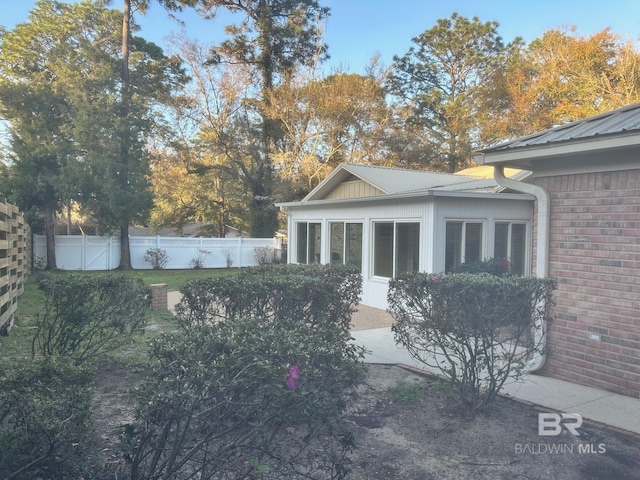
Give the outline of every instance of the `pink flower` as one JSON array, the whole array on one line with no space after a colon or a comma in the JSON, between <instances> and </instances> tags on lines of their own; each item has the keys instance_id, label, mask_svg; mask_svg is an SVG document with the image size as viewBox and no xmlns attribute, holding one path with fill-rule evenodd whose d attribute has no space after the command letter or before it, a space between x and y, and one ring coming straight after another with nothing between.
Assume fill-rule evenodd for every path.
<instances>
[{"instance_id":1,"label":"pink flower","mask_svg":"<svg viewBox=\"0 0 640 480\"><path fill-rule=\"evenodd\" d=\"M299 368L296 364L288 370L288 375L286 380L286 384L287 388L292 389L297 389L299 386L299 382L300 376L298 372Z\"/></svg>"},{"instance_id":2,"label":"pink flower","mask_svg":"<svg viewBox=\"0 0 640 480\"><path fill-rule=\"evenodd\" d=\"M436 275L435 275L431 277L431 281L435 283L439 281L439 277Z\"/></svg>"}]
</instances>

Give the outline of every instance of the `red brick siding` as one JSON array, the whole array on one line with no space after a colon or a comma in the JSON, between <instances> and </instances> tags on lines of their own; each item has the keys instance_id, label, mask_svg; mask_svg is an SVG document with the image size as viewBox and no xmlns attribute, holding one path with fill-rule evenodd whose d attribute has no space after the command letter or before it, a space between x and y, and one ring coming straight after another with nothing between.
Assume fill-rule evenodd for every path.
<instances>
[{"instance_id":1,"label":"red brick siding","mask_svg":"<svg viewBox=\"0 0 640 480\"><path fill-rule=\"evenodd\" d=\"M557 290L555 294L554 320L549 329L549 346L547 362L544 372L554 377L601 388L640 398L640 174L640 170L569 175L540 178L537 183L551 193L551 210L549 275L557 280ZM600 333L601 341L589 340L589 333Z\"/></svg>"}]
</instances>

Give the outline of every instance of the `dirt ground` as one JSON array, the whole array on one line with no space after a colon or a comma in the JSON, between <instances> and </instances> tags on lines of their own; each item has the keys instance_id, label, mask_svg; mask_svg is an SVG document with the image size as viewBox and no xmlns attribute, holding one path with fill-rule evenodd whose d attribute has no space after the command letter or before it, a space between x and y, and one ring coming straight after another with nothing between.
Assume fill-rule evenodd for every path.
<instances>
[{"instance_id":1,"label":"dirt ground","mask_svg":"<svg viewBox=\"0 0 640 480\"><path fill-rule=\"evenodd\" d=\"M501 398L485 412L470 419L453 410L433 379L419 375L396 366L371 365L358 402L347 419L352 423L358 447L353 456L351 480L384 479L420 480L477 479L531 480L535 479L574 480L640 479L640 437L629 435L584 423L577 438L565 431L558 437L538 436L538 409L507 398ZM424 385L423 397L417 404L393 399L389 388L400 386Z\"/></svg>"},{"instance_id":2,"label":"dirt ground","mask_svg":"<svg viewBox=\"0 0 640 480\"><path fill-rule=\"evenodd\" d=\"M361 386L358 401L352 405L346 419L355 436L357 447L352 455L352 471L348 480L508 479L513 480L553 479L558 480L640 479L640 438L584 423L577 438L565 432L557 437L538 436L537 409L502 397L487 412L470 419L452 410L433 380L397 366L369 365L366 382ZM118 461L116 428L131 420L132 402L129 391L145 374L141 371L132 371L111 367L99 372L95 400L96 407L95 430L101 449L106 471L115 472ZM391 389L399 386L406 392L421 392L418 403L396 398ZM113 474L101 478L116 478Z\"/></svg>"}]
</instances>

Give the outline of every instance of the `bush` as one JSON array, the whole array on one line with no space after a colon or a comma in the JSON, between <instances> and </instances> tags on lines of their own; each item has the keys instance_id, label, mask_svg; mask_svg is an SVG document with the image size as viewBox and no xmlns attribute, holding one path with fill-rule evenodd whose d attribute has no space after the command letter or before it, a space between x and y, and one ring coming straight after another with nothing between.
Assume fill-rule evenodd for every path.
<instances>
[{"instance_id":1,"label":"bush","mask_svg":"<svg viewBox=\"0 0 640 480\"><path fill-rule=\"evenodd\" d=\"M466 274L438 275L422 273L410 273L391 280L388 293L389 310L396 322L393 328L396 342L405 346L413 357L428 366L439 370L448 382L451 395L470 412L477 411L493 400L509 377L516 378L522 373L527 362L534 353L541 353L540 332L534 332L536 326L549 319L553 281L543 279L508 276L501 277L487 274Z\"/></svg>"},{"instance_id":2,"label":"bush","mask_svg":"<svg viewBox=\"0 0 640 480\"><path fill-rule=\"evenodd\" d=\"M146 315L150 302L149 290L141 280L122 275L89 276L76 274L48 274L41 278L38 285L45 295L44 311L37 318L37 327L32 346L33 355L40 354L46 356L71 356L78 364L112 351L129 343L134 334L143 330L146 322Z\"/></svg>"},{"instance_id":3,"label":"bush","mask_svg":"<svg viewBox=\"0 0 640 480\"><path fill-rule=\"evenodd\" d=\"M260 266L272 264L279 263L278 255L279 251L272 247L256 247L254 250L254 258Z\"/></svg>"},{"instance_id":4,"label":"bush","mask_svg":"<svg viewBox=\"0 0 640 480\"><path fill-rule=\"evenodd\" d=\"M160 248L149 248L143 258L146 262L150 263L154 270L164 269L166 267L168 260L168 254L164 249Z\"/></svg>"},{"instance_id":5,"label":"bush","mask_svg":"<svg viewBox=\"0 0 640 480\"><path fill-rule=\"evenodd\" d=\"M91 389L96 375L92 370L74 365L65 359L54 357L50 357L34 362L28 362L23 365L11 365L0 373L0 478L25 479L45 478L50 479L87 478L88 459L92 451L90 442L91 424Z\"/></svg>"},{"instance_id":6,"label":"bush","mask_svg":"<svg viewBox=\"0 0 640 480\"><path fill-rule=\"evenodd\" d=\"M359 272L353 267L345 265L268 265L246 269L235 276L200 279L189 282L181 289L182 299L176 307L176 312L181 322L188 324L211 324L221 320L243 317L252 317L267 320L277 318L286 318L313 325L329 322L337 328L348 331L352 315L359 301L362 287L362 281Z\"/></svg>"},{"instance_id":7,"label":"bush","mask_svg":"<svg viewBox=\"0 0 640 480\"><path fill-rule=\"evenodd\" d=\"M204 268L204 263L205 265L206 258L212 254L213 253L205 249L199 248L198 253L194 259L192 259L190 263L193 269L200 269Z\"/></svg>"},{"instance_id":8,"label":"bush","mask_svg":"<svg viewBox=\"0 0 640 480\"><path fill-rule=\"evenodd\" d=\"M459 273L473 273L471 274L487 273L496 276L504 276L511 275L511 262L506 258L493 258L485 260L461 264Z\"/></svg>"},{"instance_id":9,"label":"bush","mask_svg":"<svg viewBox=\"0 0 640 480\"><path fill-rule=\"evenodd\" d=\"M186 479L234 479L257 478L282 479L343 479L348 471L347 454L352 446L352 439L346 428L342 414L364 373L361 362L362 350L351 343L348 333L329 326L329 322L319 322L329 328L313 329L302 322L274 317L267 321L257 316L252 318L236 317L233 321L185 326L182 333L161 336L152 343L152 356L161 365L139 393L136 422L125 429L122 445L131 467L130 474L133 479L177 478Z\"/></svg>"}]
</instances>

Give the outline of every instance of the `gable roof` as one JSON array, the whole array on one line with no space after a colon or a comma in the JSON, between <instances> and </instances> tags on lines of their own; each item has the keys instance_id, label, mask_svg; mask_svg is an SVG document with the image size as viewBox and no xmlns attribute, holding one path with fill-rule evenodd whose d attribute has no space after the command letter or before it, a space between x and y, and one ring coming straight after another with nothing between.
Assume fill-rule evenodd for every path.
<instances>
[{"instance_id":1,"label":"gable roof","mask_svg":"<svg viewBox=\"0 0 640 480\"><path fill-rule=\"evenodd\" d=\"M462 196L493 195L503 190L492 178L481 178L463 175L437 172L432 172L365 165L342 163L332 172L302 200L298 202L275 203L280 207L289 207L316 204L354 202L380 200L392 197L443 196ZM365 182L371 186L376 193L371 196L340 198L331 198L330 194L344 183L354 180ZM500 199L509 196L520 199L529 198L529 195L515 194L501 194Z\"/></svg>"},{"instance_id":2,"label":"gable roof","mask_svg":"<svg viewBox=\"0 0 640 480\"><path fill-rule=\"evenodd\" d=\"M414 170L344 163L337 167L315 188L301 201L307 201L323 199L340 184L355 176L381 191L383 194L390 195L437 188L467 181L475 181L475 178L446 173Z\"/></svg>"},{"instance_id":3,"label":"gable roof","mask_svg":"<svg viewBox=\"0 0 640 480\"><path fill-rule=\"evenodd\" d=\"M640 146L640 102L631 105L559 126L492 146L481 151L475 158L479 164L507 163L522 168L530 168L532 160L539 158L547 158L560 155L567 156L614 149L624 149Z\"/></svg>"}]
</instances>

